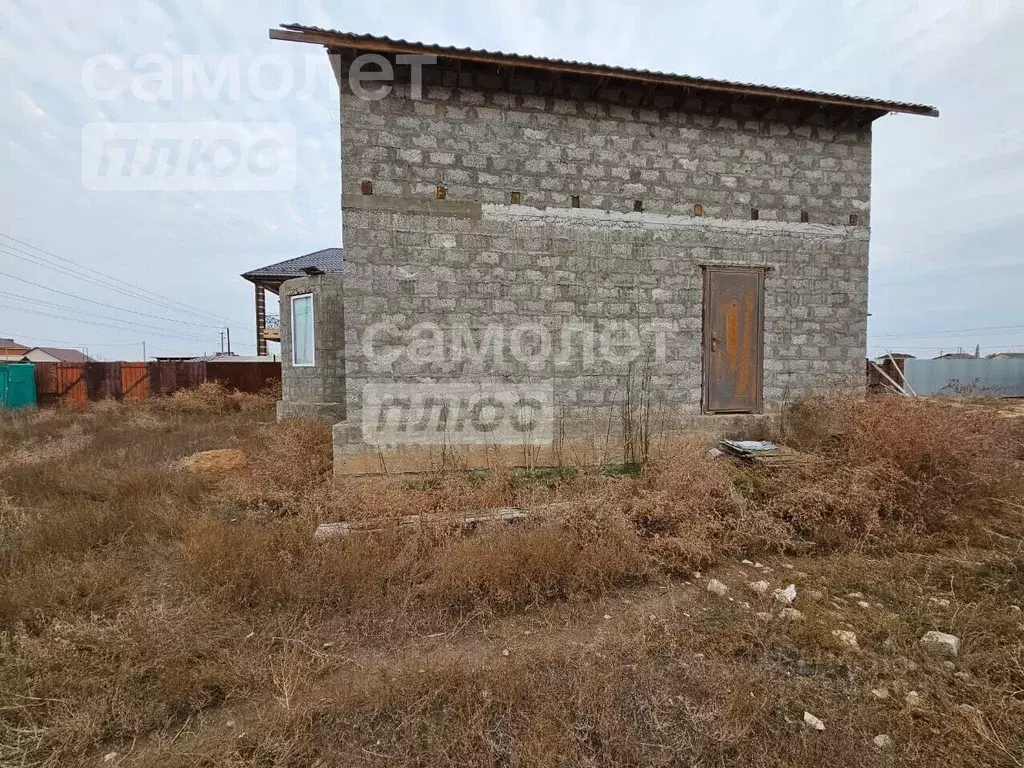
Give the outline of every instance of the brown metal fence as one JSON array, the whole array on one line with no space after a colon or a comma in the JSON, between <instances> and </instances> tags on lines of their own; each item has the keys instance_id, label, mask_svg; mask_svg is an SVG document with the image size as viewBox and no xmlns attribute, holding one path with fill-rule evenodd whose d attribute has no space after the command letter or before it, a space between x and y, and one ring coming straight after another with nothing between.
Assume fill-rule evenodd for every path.
<instances>
[{"instance_id":1,"label":"brown metal fence","mask_svg":"<svg viewBox=\"0 0 1024 768\"><path fill-rule=\"evenodd\" d=\"M181 389L194 388L207 381L219 381L229 388L245 392L255 393L281 382L281 362L199 362L148 362L36 363L35 370L38 405L60 405L83 408L88 401L110 398L120 400L137 400L155 396L165 396Z\"/></svg>"}]
</instances>

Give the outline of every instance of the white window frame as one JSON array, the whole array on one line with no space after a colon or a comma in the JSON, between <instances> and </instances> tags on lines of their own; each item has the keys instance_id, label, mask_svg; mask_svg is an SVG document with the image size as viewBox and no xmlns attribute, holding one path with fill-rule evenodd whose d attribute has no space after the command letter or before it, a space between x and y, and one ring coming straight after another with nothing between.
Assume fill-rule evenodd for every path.
<instances>
[{"instance_id":1,"label":"white window frame","mask_svg":"<svg viewBox=\"0 0 1024 768\"><path fill-rule=\"evenodd\" d=\"M293 367L315 367L315 309L312 293L295 294L290 298L291 306L291 321L292 363ZM295 322L295 301L302 299L309 299L310 343L310 362L298 362L296 359L296 334L297 326Z\"/></svg>"}]
</instances>

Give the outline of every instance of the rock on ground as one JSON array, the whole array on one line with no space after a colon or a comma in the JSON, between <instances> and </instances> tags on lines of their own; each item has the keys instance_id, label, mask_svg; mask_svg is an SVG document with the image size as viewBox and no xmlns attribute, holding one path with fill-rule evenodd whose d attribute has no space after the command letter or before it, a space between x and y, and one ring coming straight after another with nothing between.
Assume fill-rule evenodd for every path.
<instances>
[{"instance_id":1,"label":"rock on ground","mask_svg":"<svg viewBox=\"0 0 1024 768\"><path fill-rule=\"evenodd\" d=\"M766 581L761 580L749 583L749 588L756 593L760 595L765 595L770 587L770 584Z\"/></svg>"},{"instance_id":2,"label":"rock on ground","mask_svg":"<svg viewBox=\"0 0 1024 768\"><path fill-rule=\"evenodd\" d=\"M246 465L247 461L246 453L237 449L218 449L195 453L181 460L179 466L183 469L200 474L220 475L240 469Z\"/></svg>"},{"instance_id":3,"label":"rock on ground","mask_svg":"<svg viewBox=\"0 0 1024 768\"><path fill-rule=\"evenodd\" d=\"M790 620L802 620L804 617L802 612L797 609L790 607L786 607L781 610L779 615L783 618Z\"/></svg>"},{"instance_id":4,"label":"rock on ground","mask_svg":"<svg viewBox=\"0 0 1024 768\"><path fill-rule=\"evenodd\" d=\"M874 737L873 741L876 746L880 748L886 748L891 745L892 741L890 736L886 734L879 734Z\"/></svg>"},{"instance_id":5,"label":"rock on ground","mask_svg":"<svg viewBox=\"0 0 1024 768\"><path fill-rule=\"evenodd\" d=\"M774 593L775 600L779 602L787 605L791 604L795 601L797 593L795 584L791 584L784 589L777 589Z\"/></svg>"},{"instance_id":6,"label":"rock on ground","mask_svg":"<svg viewBox=\"0 0 1024 768\"><path fill-rule=\"evenodd\" d=\"M939 650L955 656L959 655L960 645L960 639L954 635L934 630L926 633L921 639L921 643L932 649Z\"/></svg>"},{"instance_id":7,"label":"rock on ground","mask_svg":"<svg viewBox=\"0 0 1024 768\"><path fill-rule=\"evenodd\" d=\"M724 596L728 591L728 587L724 584L716 579L711 579L708 583L707 590L718 596Z\"/></svg>"},{"instance_id":8,"label":"rock on ground","mask_svg":"<svg viewBox=\"0 0 1024 768\"><path fill-rule=\"evenodd\" d=\"M859 647L856 635L854 632L847 630L833 630L832 633L833 637L843 646L854 649L858 649Z\"/></svg>"},{"instance_id":9,"label":"rock on ground","mask_svg":"<svg viewBox=\"0 0 1024 768\"><path fill-rule=\"evenodd\" d=\"M819 731L824 731L826 727L824 722L809 712L805 711L803 715L803 720L805 724Z\"/></svg>"}]
</instances>

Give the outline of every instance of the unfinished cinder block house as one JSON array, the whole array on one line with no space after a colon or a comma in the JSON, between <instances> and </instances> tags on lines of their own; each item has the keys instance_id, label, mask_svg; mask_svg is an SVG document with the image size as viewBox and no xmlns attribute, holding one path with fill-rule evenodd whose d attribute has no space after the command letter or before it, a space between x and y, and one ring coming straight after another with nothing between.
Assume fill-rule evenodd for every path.
<instances>
[{"instance_id":1,"label":"unfinished cinder block house","mask_svg":"<svg viewBox=\"0 0 1024 768\"><path fill-rule=\"evenodd\" d=\"M307 415L333 423L337 472L423 469L437 463L438 447L390 452L365 442L360 428L365 388L379 382L547 382L559 424L550 448L529 451L529 462L556 463L571 449L574 458L598 460L627 423L638 385L647 394L652 431L701 428L734 432L809 390L829 386L863 387L866 342L872 121L891 112L936 116L932 107L400 41L290 25L270 37L326 46L340 85L343 272L289 280L281 285L283 384L279 416ZM542 327L529 354L495 356L450 354L462 334L480 349L486 328ZM384 56L395 72L383 97L356 96L349 75L355 59L367 53ZM408 342L424 322L446 333L443 355L376 355L380 344ZM634 326L643 354L616 354L615 332ZM406 55L437 57L422 67L422 87L414 81ZM487 462L488 457L470 449L461 456L468 466ZM501 343L524 346L523 334Z\"/></svg>"}]
</instances>

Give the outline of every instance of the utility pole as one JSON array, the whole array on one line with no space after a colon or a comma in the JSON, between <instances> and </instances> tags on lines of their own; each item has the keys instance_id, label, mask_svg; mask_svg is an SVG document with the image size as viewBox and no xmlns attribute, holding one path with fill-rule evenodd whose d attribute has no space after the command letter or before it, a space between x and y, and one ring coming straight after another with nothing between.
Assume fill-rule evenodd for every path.
<instances>
[{"instance_id":1,"label":"utility pole","mask_svg":"<svg viewBox=\"0 0 1024 768\"><path fill-rule=\"evenodd\" d=\"M146 344L145 339L142 343L142 362L146 362L147 357L146 352Z\"/></svg>"},{"instance_id":2,"label":"utility pole","mask_svg":"<svg viewBox=\"0 0 1024 768\"><path fill-rule=\"evenodd\" d=\"M222 330L220 333L220 352L223 353L224 351L224 333Z\"/></svg>"},{"instance_id":3,"label":"utility pole","mask_svg":"<svg viewBox=\"0 0 1024 768\"><path fill-rule=\"evenodd\" d=\"M231 352L230 328L226 327L227 350L227 354L230 356Z\"/></svg>"}]
</instances>

